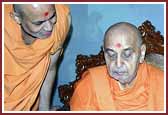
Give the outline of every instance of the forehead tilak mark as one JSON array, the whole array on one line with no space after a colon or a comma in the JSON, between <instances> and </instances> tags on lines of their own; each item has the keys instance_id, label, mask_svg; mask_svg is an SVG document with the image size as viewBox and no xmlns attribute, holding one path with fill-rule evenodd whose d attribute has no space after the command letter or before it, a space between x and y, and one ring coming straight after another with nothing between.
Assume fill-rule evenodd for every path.
<instances>
[{"instance_id":1,"label":"forehead tilak mark","mask_svg":"<svg viewBox=\"0 0 168 115\"><path fill-rule=\"evenodd\" d=\"M44 16L48 16L48 14L50 13L46 12L45 11Z\"/></svg>"},{"instance_id":2,"label":"forehead tilak mark","mask_svg":"<svg viewBox=\"0 0 168 115\"><path fill-rule=\"evenodd\" d=\"M121 44L120 43L116 43L115 46L115 47L120 48L121 46Z\"/></svg>"}]
</instances>

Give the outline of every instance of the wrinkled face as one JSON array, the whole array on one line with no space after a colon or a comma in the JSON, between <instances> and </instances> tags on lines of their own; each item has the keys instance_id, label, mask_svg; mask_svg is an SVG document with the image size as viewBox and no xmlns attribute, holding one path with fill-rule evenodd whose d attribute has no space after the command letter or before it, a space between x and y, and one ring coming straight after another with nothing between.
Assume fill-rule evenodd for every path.
<instances>
[{"instance_id":1,"label":"wrinkled face","mask_svg":"<svg viewBox=\"0 0 168 115\"><path fill-rule=\"evenodd\" d=\"M108 33L105 39L104 46L104 51L105 59L110 76L117 80L122 84L126 84L131 82L136 75L137 69L139 62L140 53L140 49L137 45L137 41L136 40L138 36L133 32L125 31L125 32L118 30L117 31L109 32Z\"/></svg>"},{"instance_id":2,"label":"wrinkled face","mask_svg":"<svg viewBox=\"0 0 168 115\"><path fill-rule=\"evenodd\" d=\"M32 37L41 39L46 38L50 36L52 32L54 24L56 23L56 11L54 5L47 4L43 5L45 4L35 4L33 5L25 5L25 7L23 9L24 14L23 12L21 19L22 17L21 22L22 30L29 35L33 36Z\"/></svg>"}]
</instances>

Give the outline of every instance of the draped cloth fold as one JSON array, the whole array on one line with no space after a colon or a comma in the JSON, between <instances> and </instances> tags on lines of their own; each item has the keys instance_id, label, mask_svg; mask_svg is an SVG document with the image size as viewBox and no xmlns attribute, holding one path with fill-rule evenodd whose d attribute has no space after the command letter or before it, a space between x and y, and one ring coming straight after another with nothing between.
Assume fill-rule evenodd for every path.
<instances>
[{"instance_id":1,"label":"draped cloth fold","mask_svg":"<svg viewBox=\"0 0 168 115\"><path fill-rule=\"evenodd\" d=\"M54 26L52 34L49 38L43 40L39 39L35 40L31 45L25 45L22 38L20 26L10 17L10 13L13 12L13 5L11 4L5 4L4 7L4 62L4 106L5 110L9 111L12 110L37 110L38 106L39 94L40 89L47 73L50 61L50 55L54 54L59 48L61 48L65 40L68 33L69 29L70 26L68 17L69 15L69 10L68 6L64 5L55 5L56 10L57 14L57 21L55 25Z\"/></svg>"},{"instance_id":2,"label":"draped cloth fold","mask_svg":"<svg viewBox=\"0 0 168 115\"><path fill-rule=\"evenodd\" d=\"M75 84L75 90L70 102L70 106L71 110L81 110L79 111L87 110L116 111L163 111L164 109L164 76L163 71L159 70L159 69L145 63L141 64L140 63L137 73L133 86L125 89L123 90L120 89L118 82L109 76L106 66L101 66L93 68L90 69L83 74L82 78L79 82Z\"/></svg>"}]
</instances>

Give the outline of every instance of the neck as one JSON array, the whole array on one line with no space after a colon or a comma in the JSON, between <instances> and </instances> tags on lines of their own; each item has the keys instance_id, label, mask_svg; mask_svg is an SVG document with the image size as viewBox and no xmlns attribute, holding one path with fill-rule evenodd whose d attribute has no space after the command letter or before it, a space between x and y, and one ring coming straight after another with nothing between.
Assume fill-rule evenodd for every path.
<instances>
[{"instance_id":1,"label":"neck","mask_svg":"<svg viewBox=\"0 0 168 115\"><path fill-rule=\"evenodd\" d=\"M136 79L135 81L135 77L131 82L123 84L118 81L119 86L121 90L123 90L133 87L133 84L134 86Z\"/></svg>"}]
</instances>

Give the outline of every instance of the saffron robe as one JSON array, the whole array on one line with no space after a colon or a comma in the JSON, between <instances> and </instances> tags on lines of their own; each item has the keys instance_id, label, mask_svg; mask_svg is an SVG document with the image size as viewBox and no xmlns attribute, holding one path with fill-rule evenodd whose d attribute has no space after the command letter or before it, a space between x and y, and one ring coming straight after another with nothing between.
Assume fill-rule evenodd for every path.
<instances>
[{"instance_id":1,"label":"saffron robe","mask_svg":"<svg viewBox=\"0 0 168 115\"><path fill-rule=\"evenodd\" d=\"M109 76L106 66L100 66L89 69L82 76L81 80L75 84L75 90L70 102L70 109L72 110L81 111L85 111L85 110L89 111L94 110L98 111L99 110L104 111L108 110L109 111L142 111L140 110L147 111L153 111L157 110L159 111L164 109L164 76L163 72L159 69L154 67L154 66L143 63L144 64L140 64L137 73L134 83L132 87L122 90L121 91L119 86L118 81Z\"/></svg>"},{"instance_id":2,"label":"saffron robe","mask_svg":"<svg viewBox=\"0 0 168 115\"><path fill-rule=\"evenodd\" d=\"M35 40L31 45L25 45L21 35L21 29L19 25L10 17L10 12L13 12L13 5L11 4L7 4L5 5L4 6L4 62L4 109L7 111L13 110L17 111L24 110L28 111L29 110L37 110L38 106L39 96L39 92L48 70L50 61L50 55L55 53L58 49L62 47L64 40L65 40L69 30L70 25L69 18L69 7L65 5L55 5L56 10L57 14L57 21L53 29L52 35L48 38L42 40L40 39Z\"/></svg>"}]
</instances>

